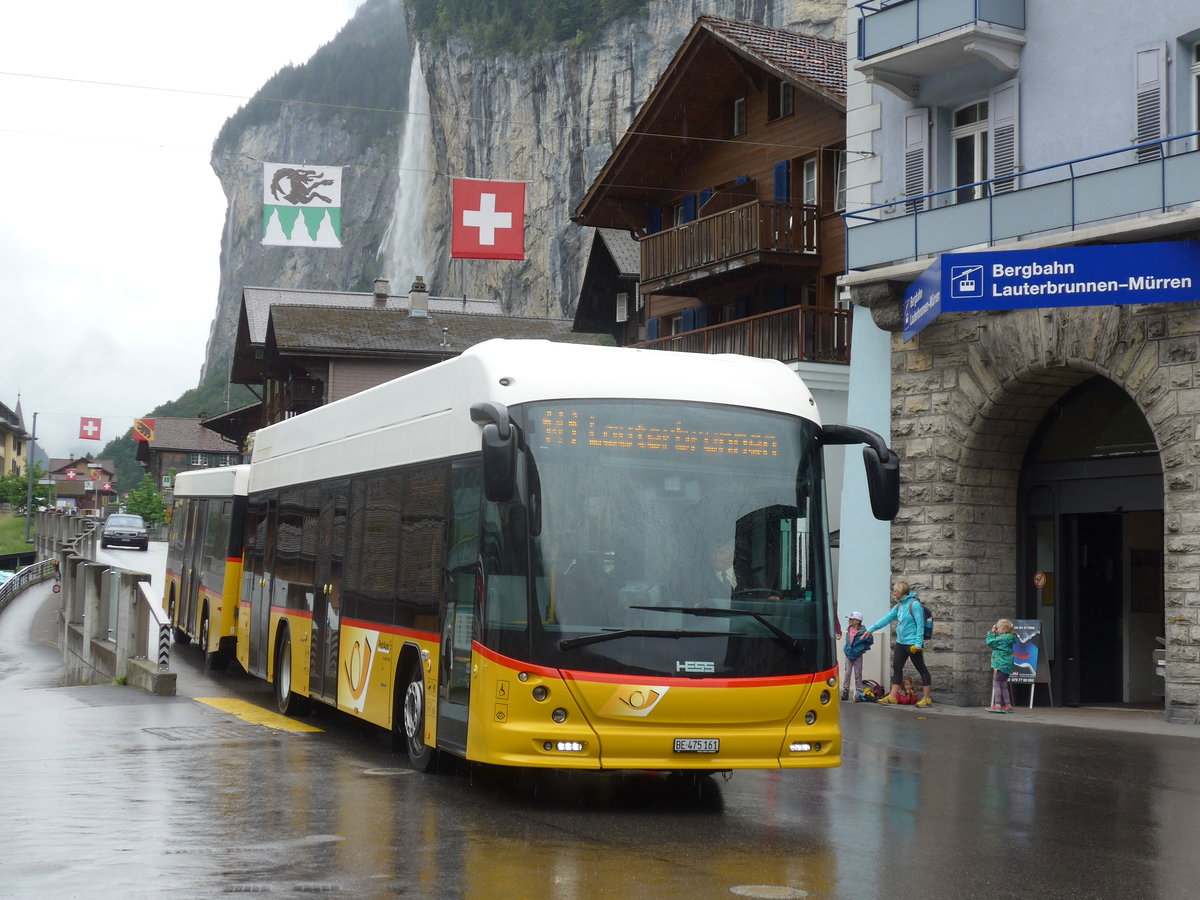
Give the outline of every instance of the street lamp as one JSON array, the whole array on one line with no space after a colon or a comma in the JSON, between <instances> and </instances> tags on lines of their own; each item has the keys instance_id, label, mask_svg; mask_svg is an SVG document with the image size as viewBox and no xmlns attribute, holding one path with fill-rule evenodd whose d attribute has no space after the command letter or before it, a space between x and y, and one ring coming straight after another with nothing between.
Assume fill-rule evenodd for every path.
<instances>
[{"instance_id":1,"label":"street lamp","mask_svg":"<svg viewBox=\"0 0 1200 900\"><path fill-rule=\"evenodd\" d=\"M34 411L32 433L29 443L27 444L26 461L28 481L27 490L26 517L25 542L32 543L31 534L34 468L33 459L35 454L36 438L36 427L38 413Z\"/></svg>"}]
</instances>

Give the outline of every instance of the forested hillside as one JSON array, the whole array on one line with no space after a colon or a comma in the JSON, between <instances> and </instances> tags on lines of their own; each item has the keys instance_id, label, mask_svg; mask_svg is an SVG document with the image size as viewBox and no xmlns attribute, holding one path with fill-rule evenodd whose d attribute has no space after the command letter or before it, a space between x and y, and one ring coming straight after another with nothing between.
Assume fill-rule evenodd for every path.
<instances>
[{"instance_id":1,"label":"forested hillside","mask_svg":"<svg viewBox=\"0 0 1200 900\"><path fill-rule=\"evenodd\" d=\"M644 9L649 0L408 0L414 30L424 38L438 42L451 33L460 33L470 39L475 47L483 52L528 51L563 42L581 45L614 19Z\"/></svg>"}]
</instances>

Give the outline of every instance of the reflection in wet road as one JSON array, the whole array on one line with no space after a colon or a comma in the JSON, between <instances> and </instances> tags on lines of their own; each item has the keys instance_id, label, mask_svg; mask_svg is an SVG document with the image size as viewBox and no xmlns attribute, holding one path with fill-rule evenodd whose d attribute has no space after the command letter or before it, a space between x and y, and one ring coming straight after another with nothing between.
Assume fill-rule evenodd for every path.
<instances>
[{"instance_id":1,"label":"reflection in wet road","mask_svg":"<svg viewBox=\"0 0 1200 900\"><path fill-rule=\"evenodd\" d=\"M452 898L723 898L741 896L840 898L911 897L1189 897L1200 870L1196 836L1200 831L1200 744L1195 739L1021 724L1018 716L991 718L844 704L845 766L817 773L747 772L695 780L634 773L606 776L524 773L456 764L433 776L410 773L385 734L331 714L310 720L323 732L293 734L250 723L194 700L156 698L116 686L53 688L53 652L31 644L24 656L13 653L14 616L0 623L0 802L7 834L0 846L0 895L7 897L210 897L242 892L275 897L322 893L334 896ZM264 686L244 676L203 674L193 648L177 648L175 664L191 693L270 702Z\"/></svg>"}]
</instances>

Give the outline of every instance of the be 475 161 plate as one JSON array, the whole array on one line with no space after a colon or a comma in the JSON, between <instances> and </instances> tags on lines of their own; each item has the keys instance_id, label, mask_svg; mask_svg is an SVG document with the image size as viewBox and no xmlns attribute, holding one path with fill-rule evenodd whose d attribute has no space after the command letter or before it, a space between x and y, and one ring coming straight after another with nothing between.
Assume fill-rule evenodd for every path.
<instances>
[{"instance_id":1,"label":"be 475 161 plate","mask_svg":"<svg viewBox=\"0 0 1200 900\"><path fill-rule=\"evenodd\" d=\"M704 738L675 738L674 743L674 753L715 753L719 752L720 739Z\"/></svg>"}]
</instances>

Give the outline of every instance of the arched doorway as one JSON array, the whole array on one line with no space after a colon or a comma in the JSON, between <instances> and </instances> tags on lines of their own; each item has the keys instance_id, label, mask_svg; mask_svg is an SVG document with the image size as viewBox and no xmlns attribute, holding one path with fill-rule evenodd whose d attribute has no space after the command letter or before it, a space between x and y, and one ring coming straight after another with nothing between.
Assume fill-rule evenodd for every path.
<instances>
[{"instance_id":1,"label":"arched doorway","mask_svg":"<svg viewBox=\"0 0 1200 900\"><path fill-rule=\"evenodd\" d=\"M1153 653L1163 632L1163 485L1161 464L1153 432L1139 408L1119 386L1095 376L1063 395L1049 410L1029 443L1019 482L1020 558L1018 568L1018 617L1042 621L1042 656L1048 660L1055 703L1068 705L1095 704L1162 705L1163 680L1154 674Z\"/></svg>"}]
</instances>

